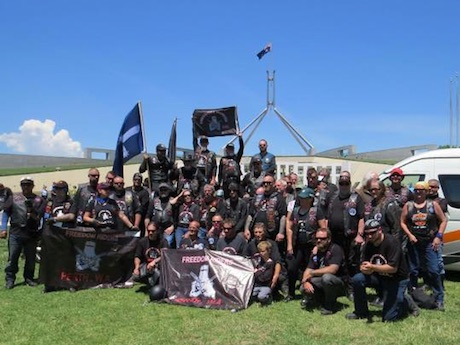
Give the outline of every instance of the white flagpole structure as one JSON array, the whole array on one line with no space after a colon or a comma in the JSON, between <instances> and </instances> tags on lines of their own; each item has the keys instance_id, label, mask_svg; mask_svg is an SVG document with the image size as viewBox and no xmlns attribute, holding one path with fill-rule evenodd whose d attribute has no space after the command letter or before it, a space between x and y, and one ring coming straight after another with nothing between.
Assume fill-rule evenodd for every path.
<instances>
[{"instance_id":1,"label":"white flagpole structure","mask_svg":"<svg viewBox=\"0 0 460 345\"><path fill-rule=\"evenodd\" d=\"M141 101L138 101L138 105L140 117L141 129L143 141L143 153L146 153L147 151L146 139L145 130L143 113Z\"/></svg>"}]
</instances>

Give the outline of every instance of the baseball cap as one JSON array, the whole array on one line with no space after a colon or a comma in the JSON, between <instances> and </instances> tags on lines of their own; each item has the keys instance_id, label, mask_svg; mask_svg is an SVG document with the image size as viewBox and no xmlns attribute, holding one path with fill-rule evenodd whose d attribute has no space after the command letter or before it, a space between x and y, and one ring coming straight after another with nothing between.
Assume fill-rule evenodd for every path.
<instances>
[{"instance_id":1,"label":"baseball cap","mask_svg":"<svg viewBox=\"0 0 460 345\"><path fill-rule=\"evenodd\" d=\"M166 150L166 146L165 145L160 143L160 144L157 145L156 148L157 151L164 151Z\"/></svg>"},{"instance_id":2,"label":"baseball cap","mask_svg":"<svg viewBox=\"0 0 460 345\"><path fill-rule=\"evenodd\" d=\"M172 189L171 185L165 182L161 183L160 182L159 189L168 189L170 192Z\"/></svg>"},{"instance_id":3,"label":"baseball cap","mask_svg":"<svg viewBox=\"0 0 460 345\"><path fill-rule=\"evenodd\" d=\"M364 231L367 232L372 232L381 229L381 225L380 222L375 219L370 219L365 222L365 226Z\"/></svg>"},{"instance_id":4,"label":"baseball cap","mask_svg":"<svg viewBox=\"0 0 460 345\"><path fill-rule=\"evenodd\" d=\"M229 143L225 146L228 148L234 148L234 144L233 143Z\"/></svg>"},{"instance_id":5,"label":"baseball cap","mask_svg":"<svg viewBox=\"0 0 460 345\"><path fill-rule=\"evenodd\" d=\"M260 157L258 156L254 156L252 160L253 160L253 164L256 163L261 163L262 161Z\"/></svg>"},{"instance_id":6,"label":"baseball cap","mask_svg":"<svg viewBox=\"0 0 460 345\"><path fill-rule=\"evenodd\" d=\"M315 195L315 193L313 189L309 187L305 187L298 193L298 197L302 199L309 198L313 198Z\"/></svg>"},{"instance_id":7,"label":"baseball cap","mask_svg":"<svg viewBox=\"0 0 460 345\"><path fill-rule=\"evenodd\" d=\"M28 176L24 177L22 177L20 181L20 184L32 184L34 183L34 179L32 177Z\"/></svg>"},{"instance_id":8,"label":"baseball cap","mask_svg":"<svg viewBox=\"0 0 460 345\"><path fill-rule=\"evenodd\" d=\"M393 175L405 176L404 175L404 174L402 170L403 169L397 168L393 168L390 172L390 176Z\"/></svg>"}]
</instances>

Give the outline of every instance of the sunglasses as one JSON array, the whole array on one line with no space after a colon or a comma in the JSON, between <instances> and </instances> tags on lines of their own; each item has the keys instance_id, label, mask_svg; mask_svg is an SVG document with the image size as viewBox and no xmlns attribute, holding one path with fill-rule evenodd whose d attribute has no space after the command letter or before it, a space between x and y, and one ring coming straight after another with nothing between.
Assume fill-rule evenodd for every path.
<instances>
[{"instance_id":1,"label":"sunglasses","mask_svg":"<svg viewBox=\"0 0 460 345\"><path fill-rule=\"evenodd\" d=\"M378 231L379 230L375 230L371 231L365 231L364 234L366 236L371 236L375 235Z\"/></svg>"},{"instance_id":2,"label":"sunglasses","mask_svg":"<svg viewBox=\"0 0 460 345\"><path fill-rule=\"evenodd\" d=\"M265 185L269 185L273 184L273 182L267 181L263 181L262 184Z\"/></svg>"}]
</instances>

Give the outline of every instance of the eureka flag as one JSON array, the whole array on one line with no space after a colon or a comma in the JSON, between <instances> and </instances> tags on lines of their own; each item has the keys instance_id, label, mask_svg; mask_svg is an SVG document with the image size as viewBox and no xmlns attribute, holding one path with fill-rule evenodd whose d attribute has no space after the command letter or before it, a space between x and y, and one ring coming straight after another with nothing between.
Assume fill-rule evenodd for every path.
<instances>
[{"instance_id":1,"label":"eureka flag","mask_svg":"<svg viewBox=\"0 0 460 345\"><path fill-rule=\"evenodd\" d=\"M113 170L118 176L123 176L123 169L124 163L140 153L144 150L143 137L143 131L141 123L140 107L139 102L130 112L126 117L121 128L118 139L115 153L115 157L113 166Z\"/></svg>"}]
</instances>

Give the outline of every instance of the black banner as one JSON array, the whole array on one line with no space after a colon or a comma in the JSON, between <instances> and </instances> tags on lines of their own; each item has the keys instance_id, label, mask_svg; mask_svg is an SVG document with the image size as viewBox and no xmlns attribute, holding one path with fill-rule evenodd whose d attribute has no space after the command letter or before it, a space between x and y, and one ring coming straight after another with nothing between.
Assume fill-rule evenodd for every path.
<instances>
[{"instance_id":1,"label":"black banner","mask_svg":"<svg viewBox=\"0 0 460 345\"><path fill-rule=\"evenodd\" d=\"M116 232L112 230L100 230L96 231L92 228L84 227L68 228L53 226L46 226L42 236L42 246L40 268L40 281L49 287L58 288L69 288L84 289L98 286L109 287L124 286L123 283L130 278L133 268L134 253L138 239L129 234L122 232Z\"/></svg>"},{"instance_id":2,"label":"black banner","mask_svg":"<svg viewBox=\"0 0 460 345\"><path fill-rule=\"evenodd\" d=\"M211 109L196 109L193 114L192 120L193 124L193 131L195 138L204 135L210 137L232 135L236 134L239 127L236 107L227 107L229 108Z\"/></svg>"},{"instance_id":3,"label":"black banner","mask_svg":"<svg viewBox=\"0 0 460 345\"><path fill-rule=\"evenodd\" d=\"M251 260L237 255L231 255L220 251L204 250L180 250L162 249L161 269L162 281L168 294L167 301L174 304L219 309L242 309L247 308L254 284L254 267Z\"/></svg>"}]
</instances>

